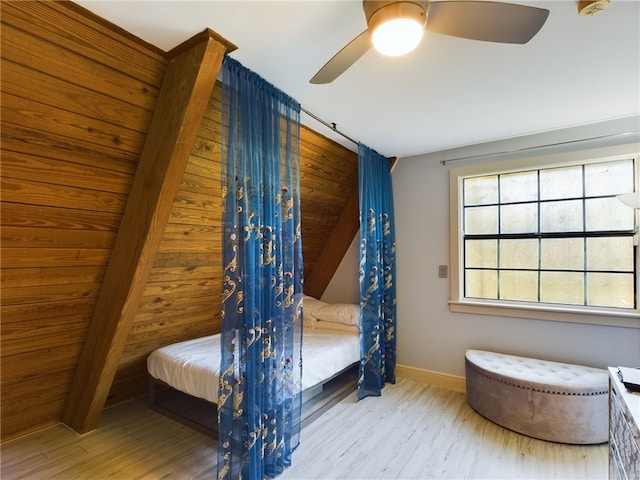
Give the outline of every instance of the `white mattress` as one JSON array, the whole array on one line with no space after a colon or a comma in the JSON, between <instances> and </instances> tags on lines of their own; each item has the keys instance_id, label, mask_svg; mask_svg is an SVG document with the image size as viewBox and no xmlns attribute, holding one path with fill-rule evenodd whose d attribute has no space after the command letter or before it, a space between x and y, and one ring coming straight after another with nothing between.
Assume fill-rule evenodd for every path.
<instances>
[{"instance_id":1,"label":"white mattress","mask_svg":"<svg viewBox=\"0 0 640 480\"><path fill-rule=\"evenodd\" d=\"M147 369L151 376L185 393L217 403L218 395L218 381L220 365L220 335L212 335L166 346L152 352L147 359ZM358 334L334 330L305 329L303 337L302 356L303 360L302 389L308 389L329 379L352 364L360 360L360 342Z\"/></svg>"}]
</instances>

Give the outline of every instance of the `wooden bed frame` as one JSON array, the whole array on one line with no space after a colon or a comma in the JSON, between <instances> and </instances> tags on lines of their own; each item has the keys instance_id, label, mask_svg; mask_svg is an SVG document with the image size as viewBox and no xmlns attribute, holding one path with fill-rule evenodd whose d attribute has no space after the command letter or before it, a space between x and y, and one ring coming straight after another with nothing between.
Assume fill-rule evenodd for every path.
<instances>
[{"instance_id":1,"label":"wooden bed frame","mask_svg":"<svg viewBox=\"0 0 640 480\"><path fill-rule=\"evenodd\" d=\"M217 406L209 401L195 397L175 389L164 382L149 376L149 404L150 408L181 423L212 437L217 439ZM346 397L357 388L358 368L359 364L356 362L324 382L320 384L303 391L303 401L301 419L301 428L306 427L334 405Z\"/></svg>"}]
</instances>

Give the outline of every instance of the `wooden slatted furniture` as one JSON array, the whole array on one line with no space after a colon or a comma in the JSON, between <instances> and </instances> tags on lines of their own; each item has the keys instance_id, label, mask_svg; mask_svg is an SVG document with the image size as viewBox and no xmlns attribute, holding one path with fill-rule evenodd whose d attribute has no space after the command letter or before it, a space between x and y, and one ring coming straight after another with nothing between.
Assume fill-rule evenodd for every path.
<instances>
[{"instance_id":1,"label":"wooden slatted furniture","mask_svg":"<svg viewBox=\"0 0 640 480\"><path fill-rule=\"evenodd\" d=\"M609 400L609 480L623 480L640 479L640 393L632 393L627 390L618 377L618 369L610 367L609 372L610 391Z\"/></svg>"}]
</instances>

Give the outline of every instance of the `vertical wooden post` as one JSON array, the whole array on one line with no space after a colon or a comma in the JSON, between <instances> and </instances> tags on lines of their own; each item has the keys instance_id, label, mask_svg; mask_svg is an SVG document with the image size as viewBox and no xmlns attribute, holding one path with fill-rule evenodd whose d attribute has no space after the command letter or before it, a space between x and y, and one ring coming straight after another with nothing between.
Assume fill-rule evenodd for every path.
<instances>
[{"instance_id":1,"label":"vertical wooden post","mask_svg":"<svg viewBox=\"0 0 640 480\"><path fill-rule=\"evenodd\" d=\"M103 409L140 300L142 295L178 188L226 51L236 48L210 30L206 30L170 52L170 58L125 209L119 231L114 244L101 291L98 298L62 418L63 422L81 434L96 428Z\"/></svg>"}]
</instances>

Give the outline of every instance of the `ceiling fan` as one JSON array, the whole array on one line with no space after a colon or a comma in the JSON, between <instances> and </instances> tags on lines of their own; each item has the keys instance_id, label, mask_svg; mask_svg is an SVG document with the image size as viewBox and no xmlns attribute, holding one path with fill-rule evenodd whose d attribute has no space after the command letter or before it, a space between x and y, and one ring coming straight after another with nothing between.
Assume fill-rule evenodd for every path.
<instances>
[{"instance_id":1,"label":"ceiling fan","mask_svg":"<svg viewBox=\"0 0 640 480\"><path fill-rule=\"evenodd\" d=\"M413 48L419 43L425 29L434 32L468 39L502 43L525 44L541 29L549 14L549 10L529 6L489 1L446 1L414 0L400 1L396 0L386 1L363 0L363 6L368 28L344 47L319 70L309 82L313 84L324 84L332 82L352 65L374 45L382 54L397 55L406 53L412 49L408 47L402 53L382 52L378 44L383 42L384 32L387 27L394 24L400 28L395 33L389 32L388 37L394 44L404 34L412 35Z\"/></svg>"}]
</instances>

